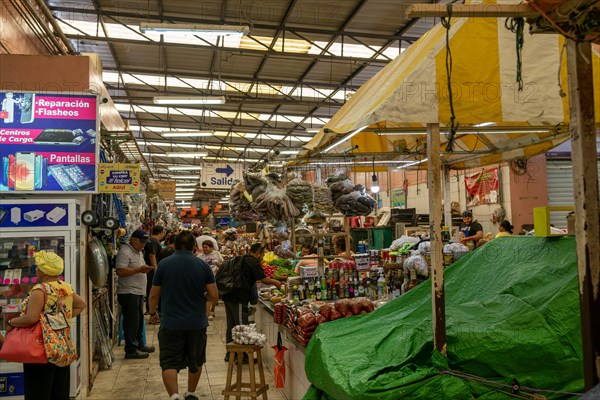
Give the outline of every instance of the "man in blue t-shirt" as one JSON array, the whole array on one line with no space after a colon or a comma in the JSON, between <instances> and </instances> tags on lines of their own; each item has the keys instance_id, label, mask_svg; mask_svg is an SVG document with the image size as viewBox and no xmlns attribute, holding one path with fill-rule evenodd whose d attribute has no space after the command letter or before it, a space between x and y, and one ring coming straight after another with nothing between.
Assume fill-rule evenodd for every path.
<instances>
[{"instance_id":1,"label":"man in blue t-shirt","mask_svg":"<svg viewBox=\"0 0 600 400\"><path fill-rule=\"evenodd\" d=\"M208 320L206 313L206 301L217 301L218 293L212 270L204 261L194 256L193 251L196 244L195 238L191 232L185 230L175 238L175 253L159 262L150 293L150 316L156 315L159 298L161 302L161 319L158 337L163 381L171 400L180 399L178 392L177 375L180 369L188 368L188 389L184 396L185 400L197 400L195 393L201 374L201 368L204 363L207 338L206 331Z\"/></svg>"}]
</instances>

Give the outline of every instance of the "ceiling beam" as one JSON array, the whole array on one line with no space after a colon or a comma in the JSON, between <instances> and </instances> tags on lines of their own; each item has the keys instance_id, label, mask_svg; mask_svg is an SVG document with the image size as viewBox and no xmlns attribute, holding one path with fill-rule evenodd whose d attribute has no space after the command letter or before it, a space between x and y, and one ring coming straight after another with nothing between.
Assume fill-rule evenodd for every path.
<instances>
[{"instance_id":1,"label":"ceiling beam","mask_svg":"<svg viewBox=\"0 0 600 400\"><path fill-rule=\"evenodd\" d=\"M451 4L452 13L452 17L465 17L469 18L476 17L487 17L500 18L517 17L536 18L539 14L533 7L525 3L519 4ZM407 6L406 13L407 17L411 18L432 17L440 18L448 16L448 4L428 4L418 3Z\"/></svg>"},{"instance_id":2,"label":"ceiling beam","mask_svg":"<svg viewBox=\"0 0 600 400\"><path fill-rule=\"evenodd\" d=\"M162 19L159 15L145 13L125 12L122 10L115 10L115 11L103 9L98 12L88 8L60 6L49 6L49 9L53 11L64 12L72 15L76 13L125 18L137 19L140 21L162 21L176 23L215 24L232 23L239 23L239 20L224 21L218 17L205 19L173 14L164 15ZM317 28L306 26L285 27L278 24L254 23L251 25L254 29L279 31L280 30L292 33L298 32L308 34L345 37L350 36L373 39L384 40L391 40L416 41L420 37L412 35L390 35L383 33L376 33L368 31L363 32L355 31L345 31L337 29L328 29L324 27Z\"/></svg>"},{"instance_id":3,"label":"ceiling beam","mask_svg":"<svg viewBox=\"0 0 600 400\"><path fill-rule=\"evenodd\" d=\"M245 75L227 74L220 73L220 78L225 81L232 81L244 84L263 83L269 85L291 85L298 84L298 79L288 79L263 77L255 78L251 75ZM104 67L103 70L107 71L134 74L159 74L163 71L159 68L122 65L119 67ZM361 85L341 84L328 81L329 82L303 81L300 86L306 85L322 89L339 89L358 90ZM211 79L210 71L204 71L184 70L173 68L169 68L169 74L175 77L203 79Z\"/></svg>"}]
</instances>

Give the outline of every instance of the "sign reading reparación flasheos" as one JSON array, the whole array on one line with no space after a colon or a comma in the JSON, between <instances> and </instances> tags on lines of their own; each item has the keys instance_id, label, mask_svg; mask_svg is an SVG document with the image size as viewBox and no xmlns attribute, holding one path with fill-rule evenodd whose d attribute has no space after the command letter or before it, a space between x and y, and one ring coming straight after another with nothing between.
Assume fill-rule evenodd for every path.
<instances>
[{"instance_id":1,"label":"sign reading reparaci\u00f3n flasheos","mask_svg":"<svg viewBox=\"0 0 600 400\"><path fill-rule=\"evenodd\" d=\"M81 94L39 93L2 91L0 95L0 192L96 192L96 164L98 149L97 136L98 128L98 104L96 95Z\"/></svg>"}]
</instances>

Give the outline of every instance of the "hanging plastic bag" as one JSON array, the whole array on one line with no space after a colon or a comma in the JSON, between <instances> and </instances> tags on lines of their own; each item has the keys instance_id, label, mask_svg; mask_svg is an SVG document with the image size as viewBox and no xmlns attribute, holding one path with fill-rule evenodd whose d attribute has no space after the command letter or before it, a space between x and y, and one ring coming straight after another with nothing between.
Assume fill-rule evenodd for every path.
<instances>
[{"instance_id":1,"label":"hanging plastic bag","mask_svg":"<svg viewBox=\"0 0 600 400\"><path fill-rule=\"evenodd\" d=\"M285 388L285 374L286 376L285 367L285 363L284 352L288 349L282 345L282 339L281 334L282 333L278 332L277 346L272 346L272 349L275 350L274 363L274 371L273 371L275 386L277 388Z\"/></svg>"}]
</instances>

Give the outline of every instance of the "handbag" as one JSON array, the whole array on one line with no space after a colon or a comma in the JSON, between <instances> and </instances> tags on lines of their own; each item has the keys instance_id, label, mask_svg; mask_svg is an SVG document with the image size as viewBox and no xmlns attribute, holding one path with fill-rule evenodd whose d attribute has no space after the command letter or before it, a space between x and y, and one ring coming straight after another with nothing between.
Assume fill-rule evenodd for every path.
<instances>
[{"instance_id":1,"label":"handbag","mask_svg":"<svg viewBox=\"0 0 600 400\"><path fill-rule=\"evenodd\" d=\"M69 311L63 301L63 294L58 290L57 297L57 301L49 310L44 313L44 317L40 319L40 323L42 330L46 355L49 363L62 367L67 366L78 359L77 352L70 334L70 326L67 319L67 315L70 315ZM43 284L45 292L47 284Z\"/></svg>"},{"instance_id":2,"label":"handbag","mask_svg":"<svg viewBox=\"0 0 600 400\"><path fill-rule=\"evenodd\" d=\"M42 327L40 321L28 327L15 327L9 332L8 332L0 350L0 359L12 362L34 364L43 364L48 363L42 332ZM44 305L47 300L47 294L44 289Z\"/></svg>"}]
</instances>

